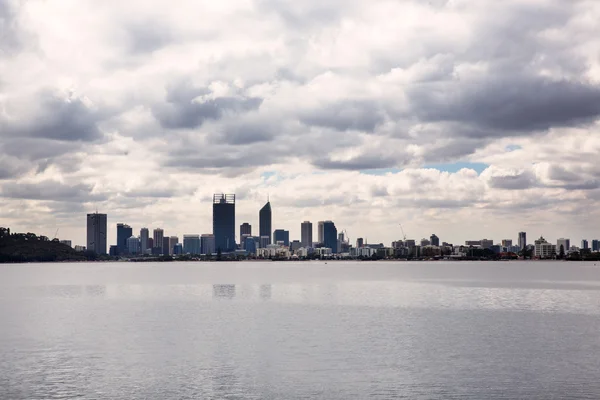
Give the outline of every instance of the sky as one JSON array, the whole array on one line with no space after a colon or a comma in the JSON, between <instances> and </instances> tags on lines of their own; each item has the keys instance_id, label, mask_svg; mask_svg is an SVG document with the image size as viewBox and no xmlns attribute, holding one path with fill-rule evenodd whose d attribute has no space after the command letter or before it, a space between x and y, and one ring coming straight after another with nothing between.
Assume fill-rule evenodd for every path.
<instances>
[{"instance_id":1,"label":"sky","mask_svg":"<svg viewBox=\"0 0 600 400\"><path fill-rule=\"evenodd\" d=\"M441 240L456 243L484 238L517 240L518 231L526 231L530 241L542 235L551 241L567 236L576 244L583 238L600 238L600 137L600 2L593 0L369 0L227 0L153 0L0 0L0 226L73 240L73 244L85 244L86 213L97 211L108 214L109 244L116 242L116 222L129 223L137 233L141 227L163 228L168 236L212 232L212 193L236 193L236 225L249 221L258 232L258 212L269 197L273 208L273 229L289 229L291 239L299 239L301 222L322 220L329 219L354 242L358 236L387 244L404 236L418 240L436 233Z\"/></svg>"}]
</instances>

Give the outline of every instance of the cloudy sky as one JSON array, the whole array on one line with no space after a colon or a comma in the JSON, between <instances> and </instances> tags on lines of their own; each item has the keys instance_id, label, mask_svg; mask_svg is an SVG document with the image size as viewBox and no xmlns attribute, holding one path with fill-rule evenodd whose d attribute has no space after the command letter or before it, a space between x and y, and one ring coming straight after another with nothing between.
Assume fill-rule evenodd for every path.
<instances>
[{"instance_id":1,"label":"cloudy sky","mask_svg":"<svg viewBox=\"0 0 600 400\"><path fill-rule=\"evenodd\" d=\"M154 0L0 0L0 225L43 234L85 244L86 213L95 210L109 214L109 243L115 243L117 222L129 223L134 229L162 227L170 235L212 232L211 201L213 192L237 194L237 224L248 221L258 229L258 210L270 195L275 228L289 229L293 240L299 237L301 221L331 219L354 240L359 236L386 243L402 237L398 224L402 222L408 238L420 239L433 233L455 244L469 239L517 239L517 231L526 230L530 241L541 234L552 240L564 236L576 241L600 237L600 24L599 0L369 0L227 0Z\"/></svg>"}]
</instances>

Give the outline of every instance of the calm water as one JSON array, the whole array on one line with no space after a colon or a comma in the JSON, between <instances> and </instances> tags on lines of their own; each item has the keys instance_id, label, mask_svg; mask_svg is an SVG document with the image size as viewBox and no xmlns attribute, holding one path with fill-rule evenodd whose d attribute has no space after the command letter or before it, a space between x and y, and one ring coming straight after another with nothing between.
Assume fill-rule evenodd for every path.
<instances>
[{"instance_id":1,"label":"calm water","mask_svg":"<svg viewBox=\"0 0 600 400\"><path fill-rule=\"evenodd\" d=\"M600 398L600 265L552 262L441 263L254 263L247 263L87 264L0 265L0 399L57 399L61 398L110 399L365 399L535 398L539 399Z\"/></svg>"}]
</instances>

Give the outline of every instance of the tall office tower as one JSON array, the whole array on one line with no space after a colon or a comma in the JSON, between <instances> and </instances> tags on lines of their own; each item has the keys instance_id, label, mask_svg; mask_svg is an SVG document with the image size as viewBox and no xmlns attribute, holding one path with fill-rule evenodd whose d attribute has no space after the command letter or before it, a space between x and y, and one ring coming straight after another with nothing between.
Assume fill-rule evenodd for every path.
<instances>
[{"instance_id":1,"label":"tall office tower","mask_svg":"<svg viewBox=\"0 0 600 400\"><path fill-rule=\"evenodd\" d=\"M161 254L166 256L171 254L170 245L170 238L168 237L163 237L162 246L162 250Z\"/></svg>"},{"instance_id":2,"label":"tall office tower","mask_svg":"<svg viewBox=\"0 0 600 400\"><path fill-rule=\"evenodd\" d=\"M325 248L330 248L333 253L338 253L338 243L337 230L334 223L331 221L323 221L323 242Z\"/></svg>"},{"instance_id":3,"label":"tall office tower","mask_svg":"<svg viewBox=\"0 0 600 400\"><path fill-rule=\"evenodd\" d=\"M163 229L159 228L155 228L153 232L153 248L157 248L161 250L157 251L161 254L163 253L162 249L163 243L164 233Z\"/></svg>"},{"instance_id":4,"label":"tall office tower","mask_svg":"<svg viewBox=\"0 0 600 400\"><path fill-rule=\"evenodd\" d=\"M595 252L600 251L600 241L596 239L592 240L592 252L593 250Z\"/></svg>"},{"instance_id":5,"label":"tall office tower","mask_svg":"<svg viewBox=\"0 0 600 400\"><path fill-rule=\"evenodd\" d=\"M581 242L581 249L587 250L588 248L589 250L589 244L588 240L584 239Z\"/></svg>"},{"instance_id":6,"label":"tall office tower","mask_svg":"<svg viewBox=\"0 0 600 400\"><path fill-rule=\"evenodd\" d=\"M438 247L440 246L440 242L439 237L438 237L434 234L433 233L430 237L430 241L432 246L436 246Z\"/></svg>"},{"instance_id":7,"label":"tall office tower","mask_svg":"<svg viewBox=\"0 0 600 400\"><path fill-rule=\"evenodd\" d=\"M240 225L240 238L241 238L245 235L251 236L251 225L248 223L246 222ZM243 241L240 242L243 243Z\"/></svg>"},{"instance_id":8,"label":"tall office tower","mask_svg":"<svg viewBox=\"0 0 600 400\"><path fill-rule=\"evenodd\" d=\"M183 235L183 253L188 254L197 255L201 254L201 243L199 235Z\"/></svg>"},{"instance_id":9,"label":"tall office tower","mask_svg":"<svg viewBox=\"0 0 600 400\"><path fill-rule=\"evenodd\" d=\"M313 227L311 222L309 221L304 221L301 225L301 243L302 247L307 248L312 247L313 240L312 239L313 231Z\"/></svg>"},{"instance_id":10,"label":"tall office tower","mask_svg":"<svg viewBox=\"0 0 600 400\"><path fill-rule=\"evenodd\" d=\"M126 254L128 251L127 241L133 234L132 228L128 224L118 223L117 226L117 243L116 243L119 254Z\"/></svg>"},{"instance_id":11,"label":"tall office tower","mask_svg":"<svg viewBox=\"0 0 600 400\"><path fill-rule=\"evenodd\" d=\"M526 236L526 232L519 232L518 237L518 245L522 251L523 250L525 249L527 245Z\"/></svg>"},{"instance_id":12,"label":"tall office tower","mask_svg":"<svg viewBox=\"0 0 600 400\"><path fill-rule=\"evenodd\" d=\"M261 238L268 236L269 240L268 239L268 244L272 243L271 239L272 237L272 215L271 206L268 200L259 213L259 234Z\"/></svg>"},{"instance_id":13,"label":"tall office tower","mask_svg":"<svg viewBox=\"0 0 600 400\"><path fill-rule=\"evenodd\" d=\"M507 248L512 247L512 240L510 239L504 239L504 241L503 239L501 243L502 245L502 246Z\"/></svg>"},{"instance_id":14,"label":"tall office tower","mask_svg":"<svg viewBox=\"0 0 600 400\"><path fill-rule=\"evenodd\" d=\"M178 237L176 236L171 236L169 239L169 254L171 255L175 254L174 253L175 244L176 246L179 242Z\"/></svg>"},{"instance_id":15,"label":"tall office tower","mask_svg":"<svg viewBox=\"0 0 600 400\"><path fill-rule=\"evenodd\" d=\"M318 221L318 242L320 243L324 243L324 221Z\"/></svg>"},{"instance_id":16,"label":"tall office tower","mask_svg":"<svg viewBox=\"0 0 600 400\"><path fill-rule=\"evenodd\" d=\"M215 253L216 251L216 242L215 235L211 234L202 234L200 239L201 241L201 254L211 255Z\"/></svg>"},{"instance_id":17,"label":"tall office tower","mask_svg":"<svg viewBox=\"0 0 600 400\"><path fill-rule=\"evenodd\" d=\"M281 229L278 229L274 231L274 237L273 239L274 243L283 242L284 246L289 246L289 231Z\"/></svg>"},{"instance_id":18,"label":"tall office tower","mask_svg":"<svg viewBox=\"0 0 600 400\"><path fill-rule=\"evenodd\" d=\"M231 252L236 249L235 234L235 194L214 194L213 199L213 234L214 234L216 250L223 252Z\"/></svg>"},{"instance_id":19,"label":"tall office tower","mask_svg":"<svg viewBox=\"0 0 600 400\"><path fill-rule=\"evenodd\" d=\"M557 240L556 250L557 254L560 254L560 249L562 245L564 253L565 254L569 251L570 247L570 239L561 238Z\"/></svg>"},{"instance_id":20,"label":"tall office tower","mask_svg":"<svg viewBox=\"0 0 600 400\"><path fill-rule=\"evenodd\" d=\"M364 239L362 238L357 238L356 245L357 248L362 248L364 245Z\"/></svg>"},{"instance_id":21,"label":"tall office tower","mask_svg":"<svg viewBox=\"0 0 600 400\"><path fill-rule=\"evenodd\" d=\"M140 252L141 254L145 254L145 253L149 247L148 244L149 235L149 231L148 228L141 228L140 233Z\"/></svg>"},{"instance_id":22,"label":"tall office tower","mask_svg":"<svg viewBox=\"0 0 600 400\"><path fill-rule=\"evenodd\" d=\"M97 213L87 214L87 250L95 252L97 254L106 254L107 250L107 214L101 214Z\"/></svg>"},{"instance_id":23,"label":"tall office tower","mask_svg":"<svg viewBox=\"0 0 600 400\"><path fill-rule=\"evenodd\" d=\"M126 244L127 242L127 249L128 253L132 255L136 255L139 254L140 250L140 240L138 237L132 236L131 237L127 239Z\"/></svg>"},{"instance_id":24,"label":"tall office tower","mask_svg":"<svg viewBox=\"0 0 600 400\"><path fill-rule=\"evenodd\" d=\"M246 252L249 254L256 254L257 250L259 247L259 238L257 237L248 236L245 240L245 244L244 244Z\"/></svg>"}]
</instances>

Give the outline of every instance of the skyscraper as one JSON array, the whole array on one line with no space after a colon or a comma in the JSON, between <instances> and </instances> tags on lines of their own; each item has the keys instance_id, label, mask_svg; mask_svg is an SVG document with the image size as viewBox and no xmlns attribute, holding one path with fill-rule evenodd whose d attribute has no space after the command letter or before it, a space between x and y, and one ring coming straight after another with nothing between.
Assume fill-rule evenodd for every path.
<instances>
[{"instance_id":1,"label":"skyscraper","mask_svg":"<svg viewBox=\"0 0 600 400\"><path fill-rule=\"evenodd\" d=\"M318 221L318 242L322 244L323 242L324 244L324 221Z\"/></svg>"},{"instance_id":2,"label":"skyscraper","mask_svg":"<svg viewBox=\"0 0 600 400\"><path fill-rule=\"evenodd\" d=\"M107 250L107 214L101 214L97 213L87 214L87 250L95 252L97 254L106 254Z\"/></svg>"},{"instance_id":3,"label":"skyscraper","mask_svg":"<svg viewBox=\"0 0 600 400\"><path fill-rule=\"evenodd\" d=\"M252 231L251 226L249 223L246 222L240 225L240 236L238 237L242 238L244 235L248 235L251 236L252 233L250 232Z\"/></svg>"},{"instance_id":4,"label":"skyscraper","mask_svg":"<svg viewBox=\"0 0 600 400\"><path fill-rule=\"evenodd\" d=\"M312 247L313 240L312 239L313 231L313 227L311 222L309 221L304 221L301 225L301 241L302 247L309 248L307 247Z\"/></svg>"},{"instance_id":5,"label":"skyscraper","mask_svg":"<svg viewBox=\"0 0 600 400\"><path fill-rule=\"evenodd\" d=\"M268 244L272 243L271 239L272 237L272 215L271 206L268 200L259 213L259 234L261 238L268 236Z\"/></svg>"},{"instance_id":6,"label":"skyscraper","mask_svg":"<svg viewBox=\"0 0 600 400\"><path fill-rule=\"evenodd\" d=\"M211 255L216 252L215 243L215 236L212 234L202 234L200 239L201 241L201 254Z\"/></svg>"},{"instance_id":7,"label":"skyscraper","mask_svg":"<svg viewBox=\"0 0 600 400\"><path fill-rule=\"evenodd\" d=\"M430 238L431 245L439 247L440 244L439 237L436 236L438 235L432 234Z\"/></svg>"},{"instance_id":8,"label":"skyscraper","mask_svg":"<svg viewBox=\"0 0 600 400\"><path fill-rule=\"evenodd\" d=\"M213 234L214 234L216 250L223 252L231 252L236 249L235 234L235 194L214 194L213 199Z\"/></svg>"},{"instance_id":9,"label":"skyscraper","mask_svg":"<svg viewBox=\"0 0 600 400\"><path fill-rule=\"evenodd\" d=\"M581 249L585 250L589 249L589 244L588 240L584 239L581 242Z\"/></svg>"},{"instance_id":10,"label":"skyscraper","mask_svg":"<svg viewBox=\"0 0 600 400\"><path fill-rule=\"evenodd\" d=\"M153 242L154 248L156 248L161 249L157 252L162 255L162 249L163 243L164 233L163 229L159 228L155 228L153 232Z\"/></svg>"},{"instance_id":11,"label":"skyscraper","mask_svg":"<svg viewBox=\"0 0 600 400\"><path fill-rule=\"evenodd\" d=\"M183 235L183 252L186 254L198 255L201 254L201 243L199 235Z\"/></svg>"},{"instance_id":12,"label":"skyscraper","mask_svg":"<svg viewBox=\"0 0 600 400\"><path fill-rule=\"evenodd\" d=\"M527 245L526 236L526 232L519 232L518 237L518 244L521 250L523 250L525 249Z\"/></svg>"},{"instance_id":13,"label":"skyscraper","mask_svg":"<svg viewBox=\"0 0 600 400\"><path fill-rule=\"evenodd\" d=\"M362 238L357 238L356 247L358 248L362 248L364 245L364 239Z\"/></svg>"},{"instance_id":14,"label":"skyscraper","mask_svg":"<svg viewBox=\"0 0 600 400\"><path fill-rule=\"evenodd\" d=\"M140 241L138 237L132 236L126 240L127 246L127 252L132 255L136 255L139 253L140 249Z\"/></svg>"},{"instance_id":15,"label":"skyscraper","mask_svg":"<svg viewBox=\"0 0 600 400\"><path fill-rule=\"evenodd\" d=\"M274 243L283 242L284 246L289 246L289 231L281 229L278 229L274 231Z\"/></svg>"},{"instance_id":16,"label":"skyscraper","mask_svg":"<svg viewBox=\"0 0 600 400\"><path fill-rule=\"evenodd\" d=\"M140 251L143 255L149 247L148 242L149 236L149 232L148 228L141 228L140 233Z\"/></svg>"},{"instance_id":17,"label":"skyscraper","mask_svg":"<svg viewBox=\"0 0 600 400\"><path fill-rule=\"evenodd\" d=\"M163 237L162 244L162 250L161 254L166 256L171 254L170 243L170 238L168 237Z\"/></svg>"},{"instance_id":18,"label":"skyscraper","mask_svg":"<svg viewBox=\"0 0 600 400\"><path fill-rule=\"evenodd\" d=\"M561 238L557 240L556 250L559 255L560 253L561 247L562 245L563 253L563 254L567 254L571 246L570 245L570 239L566 238Z\"/></svg>"},{"instance_id":19,"label":"skyscraper","mask_svg":"<svg viewBox=\"0 0 600 400\"><path fill-rule=\"evenodd\" d=\"M324 247L332 249L332 253L338 253L338 243L337 230L334 223L331 221L323 221L323 239Z\"/></svg>"},{"instance_id":20,"label":"skyscraper","mask_svg":"<svg viewBox=\"0 0 600 400\"><path fill-rule=\"evenodd\" d=\"M171 255L175 254L174 253L175 244L176 246L179 242L178 237L176 236L171 236L169 239L169 254Z\"/></svg>"},{"instance_id":21,"label":"skyscraper","mask_svg":"<svg viewBox=\"0 0 600 400\"><path fill-rule=\"evenodd\" d=\"M121 223L117 223L117 244L118 254L122 255L128 253L128 248L127 241L133 234L132 228L129 225Z\"/></svg>"}]
</instances>

